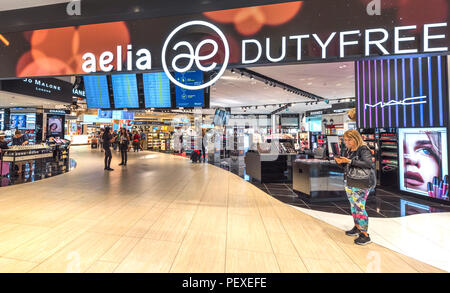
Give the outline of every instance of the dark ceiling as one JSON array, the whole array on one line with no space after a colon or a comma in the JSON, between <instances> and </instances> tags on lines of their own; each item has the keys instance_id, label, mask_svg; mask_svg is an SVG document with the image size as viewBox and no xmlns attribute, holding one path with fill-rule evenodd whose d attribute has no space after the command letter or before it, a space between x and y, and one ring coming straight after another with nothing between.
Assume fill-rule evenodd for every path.
<instances>
[{"instance_id":1,"label":"dark ceiling","mask_svg":"<svg viewBox=\"0 0 450 293\"><path fill-rule=\"evenodd\" d=\"M0 33L16 32L39 29L59 27L126 20L160 17L178 15L194 14L201 12L261 5L288 2L292 1L280 0L191 0L110 0L81 0L81 16L70 16L66 13L67 3L58 4L6 11L0 11Z\"/></svg>"}]
</instances>

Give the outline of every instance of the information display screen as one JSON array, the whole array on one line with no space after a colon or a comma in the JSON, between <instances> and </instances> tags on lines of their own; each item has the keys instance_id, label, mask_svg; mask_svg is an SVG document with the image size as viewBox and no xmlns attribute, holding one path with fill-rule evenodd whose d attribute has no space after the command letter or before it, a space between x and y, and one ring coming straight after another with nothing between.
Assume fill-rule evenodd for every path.
<instances>
[{"instance_id":1,"label":"information display screen","mask_svg":"<svg viewBox=\"0 0 450 293\"><path fill-rule=\"evenodd\" d=\"M297 117L281 117L281 124L282 126L293 127L298 127L299 125L299 118Z\"/></svg>"},{"instance_id":2,"label":"information display screen","mask_svg":"<svg viewBox=\"0 0 450 293\"><path fill-rule=\"evenodd\" d=\"M310 117L308 123L309 121L309 131L314 132L322 132L322 122L321 117L317 118Z\"/></svg>"},{"instance_id":3,"label":"information display screen","mask_svg":"<svg viewBox=\"0 0 450 293\"><path fill-rule=\"evenodd\" d=\"M33 129L35 128L36 118L36 114L34 113L19 113L15 114L11 114L10 117L10 129L14 129L15 130L17 129L21 130L26 129Z\"/></svg>"},{"instance_id":4,"label":"information display screen","mask_svg":"<svg viewBox=\"0 0 450 293\"><path fill-rule=\"evenodd\" d=\"M63 117L58 115L51 115L53 116L48 116L47 127L47 132L48 136L60 136L60 138L63 134Z\"/></svg>"},{"instance_id":5,"label":"information display screen","mask_svg":"<svg viewBox=\"0 0 450 293\"><path fill-rule=\"evenodd\" d=\"M84 83L86 95L86 100L88 108L100 109L111 108L109 97L109 93L107 79L105 75L92 75L88 76L84 76Z\"/></svg>"},{"instance_id":6,"label":"information display screen","mask_svg":"<svg viewBox=\"0 0 450 293\"><path fill-rule=\"evenodd\" d=\"M121 75L111 75L114 98L114 102L115 108L139 108L138 91L137 85L136 74L125 74Z\"/></svg>"},{"instance_id":7,"label":"information display screen","mask_svg":"<svg viewBox=\"0 0 450 293\"><path fill-rule=\"evenodd\" d=\"M168 78L165 73L143 73L143 83L145 102L145 108L171 108L170 82Z\"/></svg>"},{"instance_id":8,"label":"information display screen","mask_svg":"<svg viewBox=\"0 0 450 293\"><path fill-rule=\"evenodd\" d=\"M134 112L131 112L119 110L100 110L99 108L97 117L100 119L125 120L134 120Z\"/></svg>"},{"instance_id":9,"label":"information display screen","mask_svg":"<svg viewBox=\"0 0 450 293\"><path fill-rule=\"evenodd\" d=\"M204 107L204 90L189 90L176 86L176 107ZM203 84L203 75L202 71L188 71L183 73L175 73L176 80L186 85L191 86L197 86Z\"/></svg>"},{"instance_id":10,"label":"information display screen","mask_svg":"<svg viewBox=\"0 0 450 293\"><path fill-rule=\"evenodd\" d=\"M226 109L216 109L215 115L214 117L213 124L216 126L222 126L227 125L228 122L230 117L230 111L224 110Z\"/></svg>"},{"instance_id":11,"label":"information display screen","mask_svg":"<svg viewBox=\"0 0 450 293\"><path fill-rule=\"evenodd\" d=\"M440 199L448 199L448 165L447 142L447 133L446 128L400 128L398 133L399 141L399 161L400 183L400 190Z\"/></svg>"}]
</instances>

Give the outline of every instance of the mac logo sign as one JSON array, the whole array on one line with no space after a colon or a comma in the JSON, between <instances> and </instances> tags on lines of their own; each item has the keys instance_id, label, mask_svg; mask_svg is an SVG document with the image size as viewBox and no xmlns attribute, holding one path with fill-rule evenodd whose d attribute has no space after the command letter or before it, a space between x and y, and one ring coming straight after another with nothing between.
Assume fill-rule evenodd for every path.
<instances>
[{"instance_id":1,"label":"mac logo sign","mask_svg":"<svg viewBox=\"0 0 450 293\"><path fill-rule=\"evenodd\" d=\"M386 103L382 102L379 102L375 104L365 104L365 110L368 108L374 108L378 106L382 107L381 108L399 105L408 106L406 105L424 104L428 102L425 100L428 96L418 96L420 97L415 97L407 98L403 100L392 100Z\"/></svg>"},{"instance_id":2,"label":"mac logo sign","mask_svg":"<svg viewBox=\"0 0 450 293\"><path fill-rule=\"evenodd\" d=\"M228 42L222 31L216 26L210 23L203 21L190 21L179 26L169 35L164 44L162 51L162 55L161 59L163 68L166 74L173 83L182 88L190 90L198 90L206 88L214 84L224 73L228 64L230 55ZM201 26L206 27L218 35L223 45L225 53L223 62L218 74L213 79L206 83L201 85L186 85L175 79L169 71L167 64L167 53L169 44L176 34L182 30L194 26ZM214 40L209 38L201 41L195 48L187 41L181 41L175 44L171 49L175 51L182 47L185 47L189 53L180 53L174 57L171 63L173 69L177 72L182 73L193 69L193 63L200 71L207 72L217 69L218 64L215 62L206 67L201 64L201 61L211 60L218 52L219 44ZM212 52L201 57L200 52L205 45L211 45L213 48ZM177 62L182 59L187 59L188 62L186 66L182 68L178 67Z\"/></svg>"}]
</instances>

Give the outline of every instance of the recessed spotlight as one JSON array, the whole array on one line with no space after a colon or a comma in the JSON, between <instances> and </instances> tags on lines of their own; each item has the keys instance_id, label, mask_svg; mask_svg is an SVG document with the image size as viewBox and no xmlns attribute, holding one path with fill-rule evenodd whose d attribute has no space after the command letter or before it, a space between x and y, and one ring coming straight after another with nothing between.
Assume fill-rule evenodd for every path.
<instances>
[{"instance_id":1,"label":"recessed spotlight","mask_svg":"<svg viewBox=\"0 0 450 293\"><path fill-rule=\"evenodd\" d=\"M233 73L234 75L235 71L234 69L233 69L231 69L231 73Z\"/></svg>"}]
</instances>

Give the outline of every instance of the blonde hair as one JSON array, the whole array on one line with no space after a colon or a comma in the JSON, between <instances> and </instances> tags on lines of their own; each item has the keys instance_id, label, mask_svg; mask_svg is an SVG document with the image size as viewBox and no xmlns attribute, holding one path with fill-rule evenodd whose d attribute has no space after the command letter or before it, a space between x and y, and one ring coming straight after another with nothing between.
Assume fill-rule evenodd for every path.
<instances>
[{"instance_id":1,"label":"blonde hair","mask_svg":"<svg viewBox=\"0 0 450 293\"><path fill-rule=\"evenodd\" d=\"M366 145L364 141L363 140L362 136L360 134L357 130L349 130L344 133L344 138L346 138L354 140L357 146L356 149L364 145Z\"/></svg>"}]
</instances>

